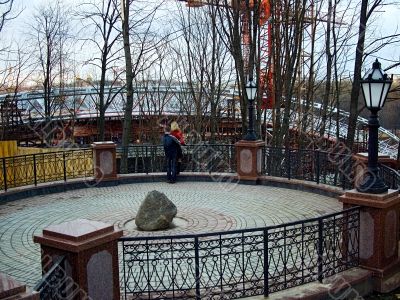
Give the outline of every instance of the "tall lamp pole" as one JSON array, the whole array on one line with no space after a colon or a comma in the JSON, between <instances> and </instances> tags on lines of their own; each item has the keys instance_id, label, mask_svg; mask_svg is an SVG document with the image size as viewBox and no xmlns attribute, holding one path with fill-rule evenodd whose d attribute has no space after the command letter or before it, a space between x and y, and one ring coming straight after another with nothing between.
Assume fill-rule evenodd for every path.
<instances>
[{"instance_id":1,"label":"tall lamp pole","mask_svg":"<svg viewBox=\"0 0 400 300\"><path fill-rule=\"evenodd\" d=\"M382 71L380 62L377 59L373 64L372 68L364 77L361 81L361 85L366 107L370 110L371 114L368 123L369 130L368 147L368 164L367 173L361 185L356 189L360 192L376 194L384 193L388 191L388 188L379 175L378 158L378 129L380 126L378 118L378 111L383 108L391 85L393 80L386 74Z\"/></svg>"},{"instance_id":2,"label":"tall lamp pole","mask_svg":"<svg viewBox=\"0 0 400 300\"><path fill-rule=\"evenodd\" d=\"M254 104L255 96L257 91L257 87L255 83L254 82L252 77L250 77L248 82L246 85L246 92L249 103L248 108L249 106L249 121L247 133L244 139L249 141L253 141L257 140L257 137L255 133L254 126Z\"/></svg>"}]
</instances>

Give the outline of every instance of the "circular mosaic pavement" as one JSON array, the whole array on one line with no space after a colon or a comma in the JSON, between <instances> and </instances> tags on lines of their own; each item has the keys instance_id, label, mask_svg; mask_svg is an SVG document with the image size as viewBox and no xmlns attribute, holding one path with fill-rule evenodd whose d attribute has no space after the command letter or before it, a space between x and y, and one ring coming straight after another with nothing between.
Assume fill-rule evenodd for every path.
<instances>
[{"instance_id":1,"label":"circular mosaic pavement","mask_svg":"<svg viewBox=\"0 0 400 300\"><path fill-rule=\"evenodd\" d=\"M31 286L39 280L41 275L40 264L40 247L33 243L33 235L41 233L42 229L51 224L57 224L79 218L84 218L113 224L118 228L124 230L124 234L132 236L207 232L269 226L318 216L341 210L342 206L336 199L311 193L294 190L264 186L225 184L209 182L183 182L172 185L165 183L146 183L122 185L112 187L92 188L83 189L35 197L11 202L0 205L0 272L5 273ZM160 232L141 232L137 230L134 221L136 212L141 202L149 191L154 189L163 192L174 202L178 209L177 217L174 222L174 227L166 231Z\"/></svg>"}]
</instances>

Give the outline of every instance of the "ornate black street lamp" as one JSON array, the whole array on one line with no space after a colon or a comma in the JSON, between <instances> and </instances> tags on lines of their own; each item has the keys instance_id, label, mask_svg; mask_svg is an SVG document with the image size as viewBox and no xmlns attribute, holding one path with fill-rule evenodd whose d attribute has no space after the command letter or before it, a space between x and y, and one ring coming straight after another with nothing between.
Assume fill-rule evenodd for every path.
<instances>
[{"instance_id":1,"label":"ornate black street lamp","mask_svg":"<svg viewBox=\"0 0 400 300\"><path fill-rule=\"evenodd\" d=\"M247 133L245 137L245 140L253 141L257 140L257 137L254 130L254 104L255 96L257 91L257 87L255 83L253 82L253 78L250 77L248 82L246 85L246 92L249 103L248 108L249 106L249 121Z\"/></svg>"},{"instance_id":2,"label":"ornate black street lamp","mask_svg":"<svg viewBox=\"0 0 400 300\"><path fill-rule=\"evenodd\" d=\"M368 147L368 167L366 176L363 182L357 189L360 192L378 194L387 192L388 188L379 175L378 160L378 129L380 125L378 118L378 111L383 108L392 82L392 78L389 78L387 74L383 73L380 63L376 60L373 64L372 68L361 81L361 86L366 106L371 112L371 113L368 123L369 130Z\"/></svg>"}]
</instances>

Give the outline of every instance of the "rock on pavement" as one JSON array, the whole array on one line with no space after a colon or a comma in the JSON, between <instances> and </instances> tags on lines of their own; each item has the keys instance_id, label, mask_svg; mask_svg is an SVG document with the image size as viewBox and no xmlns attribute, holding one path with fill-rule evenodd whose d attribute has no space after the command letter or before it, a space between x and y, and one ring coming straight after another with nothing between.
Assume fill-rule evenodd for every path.
<instances>
[{"instance_id":1,"label":"rock on pavement","mask_svg":"<svg viewBox=\"0 0 400 300\"><path fill-rule=\"evenodd\" d=\"M175 205L168 199L166 195L158 191L154 190L149 192L146 197L141 204L135 219L135 223L138 228L145 231L152 231L157 230L168 229L171 225L173 219L177 213L177 209Z\"/></svg>"}]
</instances>

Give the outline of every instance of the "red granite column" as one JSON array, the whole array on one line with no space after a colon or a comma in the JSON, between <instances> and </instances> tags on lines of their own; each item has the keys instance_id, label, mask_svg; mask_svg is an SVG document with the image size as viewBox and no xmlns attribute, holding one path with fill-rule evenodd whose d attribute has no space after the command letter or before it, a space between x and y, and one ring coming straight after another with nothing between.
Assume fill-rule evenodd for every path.
<instances>
[{"instance_id":1,"label":"red granite column","mask_svg":"<svg viewBox=\"0 0 400 300\"><path fill-rule=\"evenodd\" d=\"M96 181L105 180L110 180L117 179L116 164L116 147L115 143L111 142L95 142L92 144L93 152L93 164L95 176Z\"/></svg>"},{"instance_id":2,"label":"red granite column","mask_svg":"<svg viewBox=\"0 0 400 300\"><path fill-rule=\"evenodd\" d=\"M1 273L0 274L0 299L9 300L13 299L28 300L40 300L40 295L36 292L32 292L27 289L25 285L18 282L12 278Z\"/></svg>"},{"instance_id":3,"label":"red granite column","mask_svg":"<svg viewBox=\"0 0 400 300\"><path fill-rule=\"evenodd\" d=\"M262 170L262 164L263 160L262 153L262 149L264 142L259 140L257 141L253 141L241 140L235 144L236 150L237 172L239 179L248 180L257 180L261 174Z\"/></svg>"},{"instance_id":4,"label":"red granite column","mask_svg":"<svg viewBox=\"0 0 400 300\"><path fill-rule=\"evenodd\" d=\"M34 235L34 242L41 244L42 256L42 268L45 273L51 266L48 260L54 260L58 257L64 255L66 259L64 267L66 285L68 285L67 296L74 300L87 298L109 300L120 298L117 239L122 236L122 230L114 230L114 226L100 222L81 219L80 219L56 225L51 225L43 230L43 235Z\"/></svg>"},{"instance_id":5,"label":"red granite column","mask_svg":"<svg viewBox=\"0 0 400 300\"><path fill-rule=\"evenodd\" d=\"M361 206L360 217L360 266L366 269L373 271L374 290L385 293L391 291L400 286L400 263L398 250L399 236L399 225L400 197L398 191L392 190L383 194L375 194L361 193L355 190L350 190L343 195L338 199L343 203L344 209L354 206Z\"/></svg>"}]
</instances>

